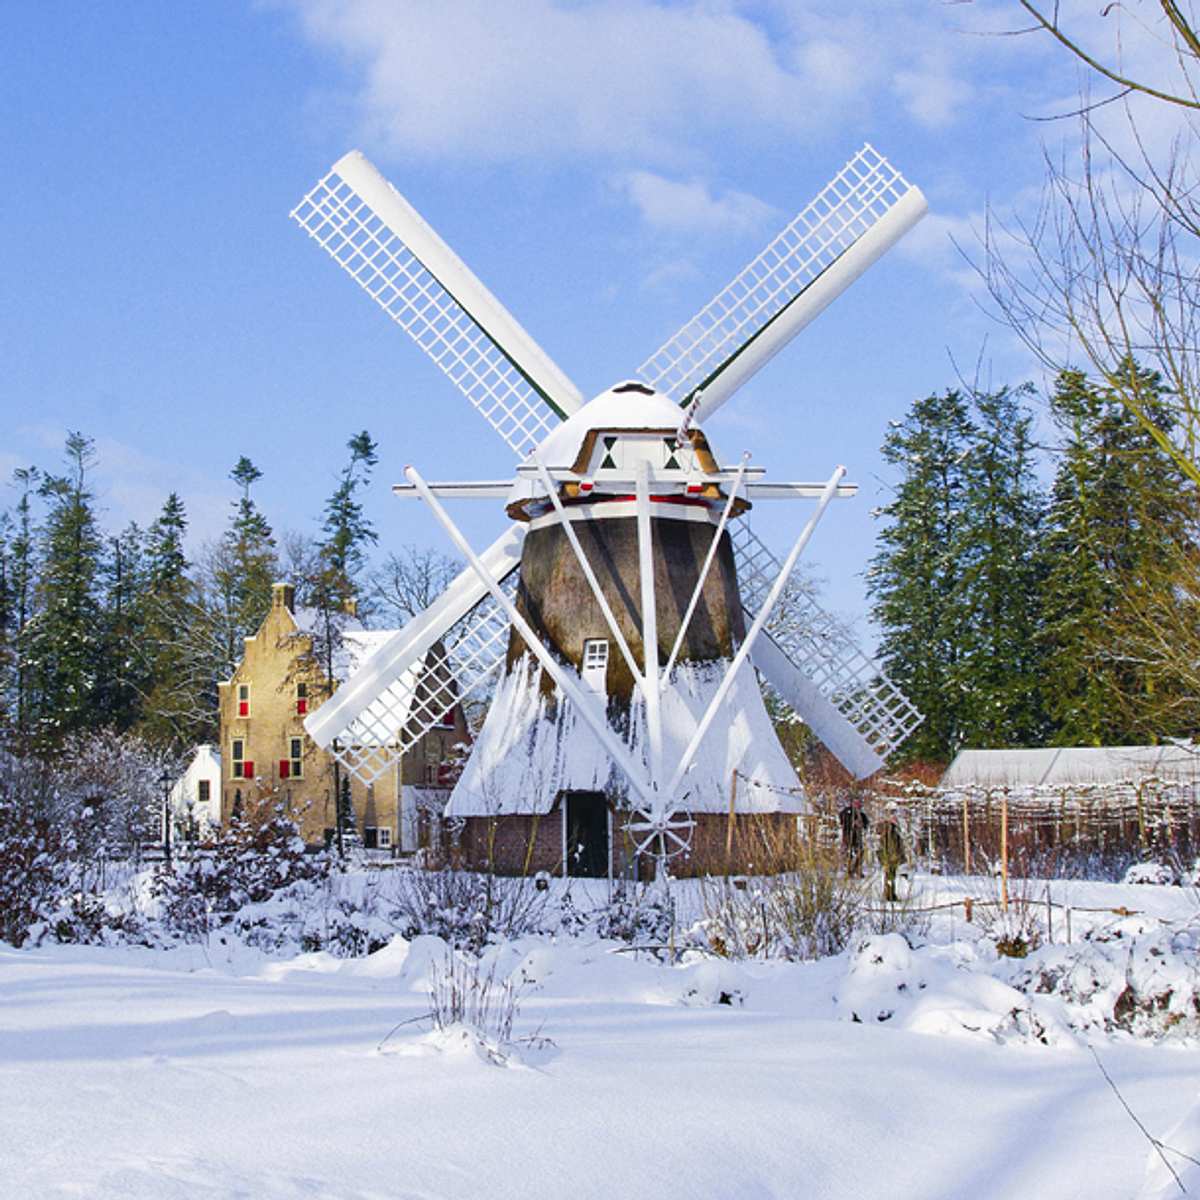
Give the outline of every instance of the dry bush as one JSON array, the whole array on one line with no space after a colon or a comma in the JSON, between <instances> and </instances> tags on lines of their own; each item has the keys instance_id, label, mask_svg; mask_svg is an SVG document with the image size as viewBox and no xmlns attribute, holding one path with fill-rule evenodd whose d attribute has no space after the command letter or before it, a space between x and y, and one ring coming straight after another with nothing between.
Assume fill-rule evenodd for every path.
<instances>
[{"instance_id":1,"label":"dry bush","mask_svg":"<svg viewBox=\"0 0 1200 1200\"><path fill-rule=\"evenodd\" d=\"M509 977L497 979L495 963L485 969L478 959L457 953L451 947L438 967L432 970L430 981L430 1012L435 1028L442 1031L457 1027L467 1027L502 1048L511 1042L514 1022L519 1012L520 992Z\"/></svg>"}]
</instances>

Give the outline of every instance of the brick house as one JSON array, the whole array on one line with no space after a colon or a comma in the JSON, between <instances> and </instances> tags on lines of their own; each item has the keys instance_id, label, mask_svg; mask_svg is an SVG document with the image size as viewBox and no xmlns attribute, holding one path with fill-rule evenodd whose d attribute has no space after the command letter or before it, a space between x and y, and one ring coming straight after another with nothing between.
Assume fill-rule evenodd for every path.
<instances>
[{"instance_id":1,"label":"brick house","mask_svg":"<svg viewBox=\"0 0 1200 1200\"><path fill-rule=\"evenodd\" d=\"M337 789L348 786L356 827L366 848L409 851L437 842L444 807L454 776L455 747L470 739L460 704L453 707L439 724L423 735L410 751L369 785L353 777L305 734L303 720L394 631L365 629L352 615L345 618L339 646L333 656L333 680L328 678L313 650L318 627L316 612L296 607L294 587L283 582L273 585L271 607L255 635L245 638L244 656L229 680L218 685L221 777L221 822L227 825L237 805L248 806L274 795L282 796L299 825L306 844L326 845L335 833Z\"/></svg>"}]
</instances>

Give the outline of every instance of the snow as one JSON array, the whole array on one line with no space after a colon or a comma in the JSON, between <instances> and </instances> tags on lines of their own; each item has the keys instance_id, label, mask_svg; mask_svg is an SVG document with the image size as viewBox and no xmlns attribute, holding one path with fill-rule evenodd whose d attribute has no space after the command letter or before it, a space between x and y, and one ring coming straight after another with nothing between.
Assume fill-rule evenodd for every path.
<instances>
[{"instance_id":1,"label":"snow","mask_svg":"<svg viewBox=\"0 0 1200 1200\"><path fill-rule=\"evenodd\" d=\"M587 434L594 430L619 431L677 431L684 418L684 411L668 397L660 394L648 395L642 391L616 392L611 389L601 393L553 430L538 447L537 458L550 468L569 468L573 466Z\"/></svg>"},{"instance_id":2,"label":"snow","mask_svg":"<svg viewBox=\"0 0 1200 1200\"><path fill-rule=\"evenodd\" d=\"M1089 1042L1140 1121L1169 1147L1200 1158L1197 1038L1153 1041L1062 1026L1047 1045L1011 1014L1031 999L997 976L1003 967L959 921L957 938L871 934L838 956L813 963L724 961L691 953L674 966L594 937L524 938L486 950L482 966L514 981L522 997L511 1046L464 1025L436 1031L420 1019L447 949L437 937L395 938L371 956L342 960L320 951L277 961L232 940L165 950L48 946L22 952L0 947L0 1197L261 1200L655 1195L656 1200L734 1196L860 1200L906 1196L968 1200L1063 1197L1159 1200L1179 1192L1098 1069ZM1115 900L1164 914L1175 933L1196 921L1195 900L1180 888L1055 885L1080 908ZM1129 936L1128 920L1108 915L1086 928ZM929 898L953 893L959 882L920 880ZM1198 1168L1172 1154L1187 1187L1200 1186Z\"/></svg>"},{"instance_id":3,"label":"snow","mask_svg":"<svg viewBox=\"0 0 1200 1200\"><path fill-rule=\"evenodd\" d=\"M587 724L564 698L558 696L557 719L547 719L546 701L537 688L542 669L527 653L500 682L475 746L445 812L450 817L548 813L561 790L629 791L627 783ZM743 665L682 786L681 806L692 812L728 812L731 772L739 770L738 812L800 812L806 807L797 779L771 727L752 668ZM680 761L728 663L678 663L662 702L664 761L669 772ZM627 742L636 761L645 765L648 756L644 704L636 693L630 716L632 730Z\"/></svg>"},{"instance_id":4,"label":"snow","mask_svg":"<svg viewBox=\"0 0 1200 1200\"><path fill-rule=\"evenodd\" d=\"M1109 783L1138 783L1149 778L1194 784L1200 776L1200 757L1195 746L1172 744L1144 746L1035 748L1029 749L963 750L958 753L941 780L941 787L1059 787Z\"/></svg>"}]
</instances>

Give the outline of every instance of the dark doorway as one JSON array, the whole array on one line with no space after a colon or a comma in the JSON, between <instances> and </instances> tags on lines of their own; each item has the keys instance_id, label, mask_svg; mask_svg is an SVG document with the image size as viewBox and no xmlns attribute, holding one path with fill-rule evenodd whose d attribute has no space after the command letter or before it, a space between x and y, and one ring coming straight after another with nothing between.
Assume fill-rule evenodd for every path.
<instances>
[{"instance_id":1,"label":"dark doorway","mask_svg":"<svg viewBox=\"0 0 1200 1200\"><path fill-rule=\"evenodd\" d=\"M566 872L568 876L599 878L607 878L609 870L608 806L604 794L599 792L567 792L565 797L566 849Z\"/></svg>"}]
</instances>

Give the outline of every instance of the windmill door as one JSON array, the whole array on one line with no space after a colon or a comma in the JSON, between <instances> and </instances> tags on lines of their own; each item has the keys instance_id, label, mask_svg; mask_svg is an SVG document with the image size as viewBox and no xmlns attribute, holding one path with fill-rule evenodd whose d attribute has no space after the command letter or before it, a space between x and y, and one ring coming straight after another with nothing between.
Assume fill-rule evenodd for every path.
<instances>
[{"instance_id":1,"label":"windmill door","mask_svg":"<svg viewBox=\"0 0 1200 1200\"><path fill-rule=\"evenodd\" d=\"M566 852L566 872L569 876L605 878L609 875L609 811L605 795L600 792L568 792L565 796L564 812Z\"/></svg>"}]
</instances>

